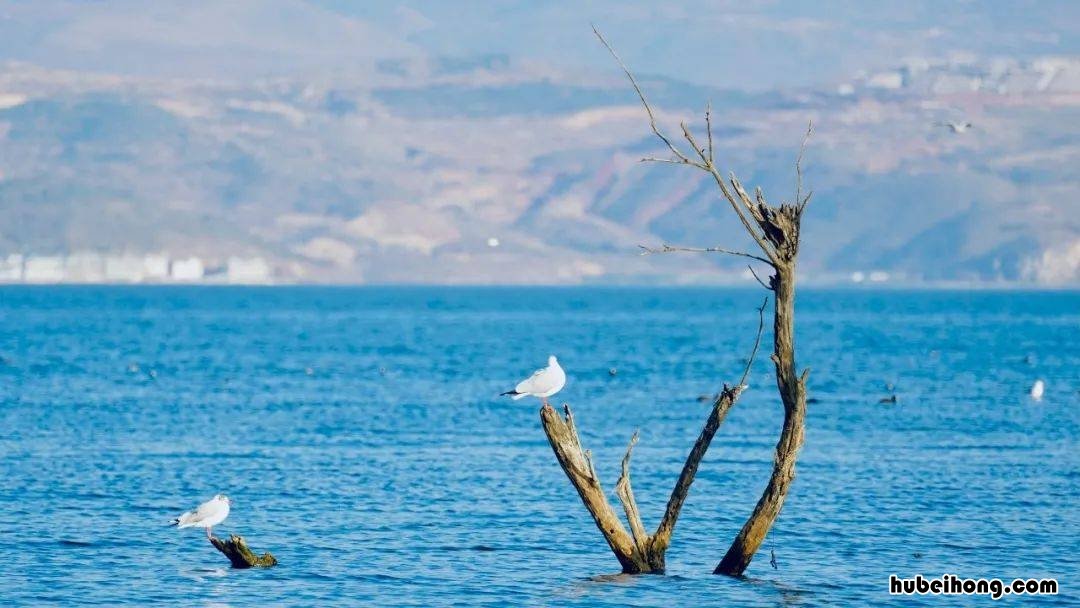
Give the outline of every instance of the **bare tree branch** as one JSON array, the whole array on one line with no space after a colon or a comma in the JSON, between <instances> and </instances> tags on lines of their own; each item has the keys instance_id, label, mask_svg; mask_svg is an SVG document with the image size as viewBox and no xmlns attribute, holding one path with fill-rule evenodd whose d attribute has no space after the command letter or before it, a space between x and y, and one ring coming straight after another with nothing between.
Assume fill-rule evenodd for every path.
<instances>
[{"instance_id":1,"label":"bare tree branch","mask_svg":"<svg viewBox=\"0 0 1080 608\"><path fill-rule=\"evenodd\" d=\"M672 143L659 129L653 112L636 80L628 68L613 48L606 40L595 25L592 25L593 32L607 49L622 69L630 81L647 112L652 130L657 137L661 139L672 152L676 156L685 162L690 163L689 158L679 150Z\"/></svg>"},{"instance_id":2,"label":"bare tree branch","mask_svg":"<svg viewBox=\"0 0 1080 608\"><path fill-rule=\"evenodd\" d=\"M773 289L765 283L758 275L751 265L747 266L756 281L764 288L771 291Z\"/></svg>"},{"instance_id":3,"label":"bare tree branch","mask_svg":"<svg viewBox=\"0 0 1080 608\"><path fill-rule=\"evenodd\" d=\"M615 514L592 467L591 458L581 445L570 408L564 405L565 416L559 416L550 405L542 406L540 415L544 430L562 468L578 493L594 521L626 573L664 572L665 556L674 528L699 466L716 432L743 391L747 373L745 369L740 384L735 386L724 384L714 403L707 420L688 456L671 494L663 517L654 534L650 535L646 532L631 484L629 467L633 449L640 434L635 430L622 460L621 473L615 487L615 493L622 505L630 529L629 533ZM753 361L759 346L763 330L762 305L759 311L759 326L749 361Z\"/></svg>"},{"instance_id":4,"label":"bare tree branch","mask_svg":"<svg viewBox=\"0 0 1080 608\"><path fill-rule=\"evenodd\" d=\"M759 324L753 348L749 357L745 368L739 382L739 386L745 387L747 378L752 366L754 360L760 346L761 338L763 333L764 321L763 316L764 310L768 303L768 297L766 296L761 307L758 308L759 318Z\"/></svg>"},{"instance_id":5,"label":"bare tree branch","mask_svg":"<svg viewBox=\"0 0 1080 608\"><path fill-rule=\"evenodd\" d=\"M629 467L632 451L638 440L639 434L635 431L628 445L622 461L621 474L616 483L616 493L622 505L635 542L639 550L644 553L649 550L650 537L645 530L631 485Z\"/></svg>"},{"instance_id":6,"label":"bare tree branch","mask_svg":"<svg viewBox=\"0 0 1080 608\"><path fill-rule=\"evenodd\" d=\"M757 353L763 331L763 305L759 310L759 324L754 345L749 357L747 369L738 385L731 387L725 384L714 402L710 415L686 459L683 468L670 496L664 515L653 536L652 547L654 551L662 551L668 546L683 505L687 497L699 466L718 429L744 389L747 372Z\"/></svg>"},{"instance_id":7,"label":"bare tree branch","mask_svg":"<svg viewBox=\"0 0 1080 608\"><path fill-rule=\"evenodd\" d=\"M759 223L764 222L764 218L761 213L760 209L768 206L760 186L755 188L755 199L758 205L758 206L755 210L755 217L758 219Z\"/></svg>"},{"instance_id":8,"label":"bare tree branch","mask_svg":"<svg viewBox=\"0 0 1080 608\"><path fill-rule=\"evenodd\" d=\"M695 140L690 130L685 122L680 122L680 127L683 133L684 137L701 160L706 170L711 164L708 157L707 152L704 147L699 146Z\"/></svg>"},{"instance_id":9,"label":"bare tree branch","mask_svg":"<svg viewBox=\"0 0 1080 608\"><path fill-rule=\"evenodd\" d=\"M712 165L714 158L713 136L711 120L711 100L706 104L705 115L705 119L708 142L708 162Z\"/></svg>"},{"instance_id":10,"label":"bare tree branch","mask_svg":"<svg viewBox=\"0 0 1080 608\"><path fill-rule=\"evenodd\" d=\"M599 481L598 475L597 475L592 457L592 453L591 450L583 450L583 454L588 467L588 471L590 476L593 480Z\"/></svg>"},{"instance_id":11,"label":"bare tree branch","mask_svg":"<svg viewBox=\"0 0 1080 608\"><path fill-rule=\"evenodd\" d=\"M674 145L670 139L660 131L653 111L633 74L594 24L592 28L597 37L613 57L630 81L647 113L652 131L668 148L680 162L660 159L650 159L650 162L661 162L691 165L713 175L723 195L735 211L744 227L766 256L771 259L768 263L773 264L777 261L773 252L766 240L747 218L740 204L728 189L713 162L711 143L708 151L698 145L685 123L681 123L684 137L690 144L697 156L701 159L700 163L692 160ZM711 109L707 129L711 140Z\"/></svg>"},{"instance_id":12,"label":"bare tree branch","mask_svg":"<svg viewBox=\"0 0 1080 608\"><path fill-rule=\"evenodd\" d=\"M771 261L756 255L744 252L718 247L699 248L679 247L664 244L659 248L650 248L643 245L637 245L643 251L639 254L643 256L647 255L677 252L714 253L720 253L749 258L771 265Z\"/></svg>"},{"instance_id":13,"label":"bare tree branch","mask_svg":"<svg viewBox=\"0 0 1080 608\"><path fill-rule=\"evenodd\" d=\"M722 194L735 211L744 227L750 235L763 251L770 259L769 263L774 265L779 261L775 253L766 241L757 228L754 228L745 215L740 207L740 204L728 189L723 178L715 166L709 165L708 172L712 175ZM757 218L757 214L754 215L760 225L763 221Z\"/></svg>"},{"instance_id":14,"label":"bare tree branch","mask_svg":"<svg viewBox=\"0 0 1080 608\"><path fill-rule=\"evenodd\" d=\"M637 549L634 539L628 534L608 501L591 463L580 443L569 406L564 406L565 417L561 416L548 404L541 408L540 415L545 433L561 467L577 491L583 503L626 573L650 572L650 567Z\"/></svg>"},{"instance_id":15,"label":"bare tree branch","mask_svg":"<svg viewBox=\"0 0 1080 608\"><path fill-rule=\"evenodd\" d=\"M795 164L796 172L796 192L794 202L802 211L810 199L812 192L808 194L804 199L802 196L802 161L807 143L813 131L813 125L812 120L808 122L808 127L803 139Z\"/></svg>"},{"instance_id":16,"label":"bare tree branch","mask_svg":"<svg viewBox=\"0 0 1080 608\"><path fill-rule=\"evenodd\" d=\"M682 122L680 124L684 137L702 160L701 164L695 165L714 176L720 186L721 192L729 202L747 231L767 256L774 262L771 249L757 229L749 222L735 197L728 191L719 175L719 171L707 156L705 150L698 145L692 133L686 124ZM753 214L753 208L747 207Z\"/></svg>"},{"instance_id":17,"label":"bare tree branch","mask_svg":"<svg viewBox=\"0 0 1080 608\"><path fill-rule=\"evenodd\" d=\"M746 208L760 224L761 219L760 217L761 213L750 199L744 188L733 172L729 173L729 179L732 186L735 190L743 204Z\"/></svg>"},{"instance_id":18,"label":"bare tree branch","mask_svg":"<svg viewBox=\"0 0 1080 608\"><path fill-rule=\"evenodd\" d=\"M669 159L665 159L653 157L644 157L638 162L649 162L666 163L684 165L689 165L699 167L696 163L685 160Z\"/></svg>"}]
</instances>

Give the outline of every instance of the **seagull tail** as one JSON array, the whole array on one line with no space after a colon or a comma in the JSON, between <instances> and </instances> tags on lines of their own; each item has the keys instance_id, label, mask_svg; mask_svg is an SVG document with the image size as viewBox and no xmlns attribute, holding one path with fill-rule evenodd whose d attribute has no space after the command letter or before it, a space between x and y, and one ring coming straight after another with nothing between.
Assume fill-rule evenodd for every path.
<instances>
[{"instance_id":1,"label":"seagull tail","mask_svg":"<svg viewBox=\"0 0 1080 608\"><path fill-rule=\"evenodd\" d=\"M513 398L517 399L519 394L516 390L512 390L506 392L500 393L500 396L505 396L509 395Z\"/></svg>"}]
</instances>

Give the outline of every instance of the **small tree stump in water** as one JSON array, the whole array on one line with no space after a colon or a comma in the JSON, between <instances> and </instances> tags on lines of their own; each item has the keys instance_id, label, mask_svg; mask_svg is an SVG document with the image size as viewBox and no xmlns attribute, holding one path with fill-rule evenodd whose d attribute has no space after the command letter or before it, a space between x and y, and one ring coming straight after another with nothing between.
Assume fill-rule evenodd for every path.
<instances>
[{"instance_id":1,"label":"small tree stump in water","mask_svg":"<svg viewBox=\"0 0 1080 608\"><path fill-rule=\"evenodd\" d=\"M243 538L237 535L230 535L229 541L224 541L214 536L210 538L211 544L229 559L233 568L242 569L254 567L271 567L277 564L277 560L269 552L257 557L250 549Z\"/></svg>"}]
</instances>

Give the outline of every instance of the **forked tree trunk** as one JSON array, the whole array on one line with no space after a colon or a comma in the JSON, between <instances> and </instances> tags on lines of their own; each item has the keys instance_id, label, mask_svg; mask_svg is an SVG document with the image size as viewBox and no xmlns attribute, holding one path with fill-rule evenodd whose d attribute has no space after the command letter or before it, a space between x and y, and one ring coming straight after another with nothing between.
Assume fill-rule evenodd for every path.
<instances>
[{"instance_id":1,"label":"forked tree trunk","mask_svg":"<svg viewBox=\"0 0 1080 608\"><path fill-rule=\"evenodd\" d=\"M753 200L733 173L726 179L715 164L710 107L705 109L705 146L699 143L686 123L680 125L689 153L659 130L655 114L635 78L597 29L593 30L625 72L647 113L651 129L671 154L670 158L647 157L641 160L693 167L709 174L749 235L762 252L758 255L722 247L688 248L665 245L658 249L643 247L643 254L683 251L716 252L748 258L769 266L774 272L765 288L774 292L774 348L771 358L775 365L778 389L784 409L784 419L770 479L754 510L713 573L739 576L745 571L782 508L795 474L795 462L804 439L807 369L800 376L796 369L794 345L794 307L796 268L802 214L812 195L803 195L801 162L806 138L795 164L797 177L794 203L774 206L767 203L759 187ZM744 386L743 380L734 388L724 387L684 466L657 531L651 536L646 533L630 486L629 461L637 436L636 432L623 459L622 474L615 488L631 528L628 534L603 492L589 453L582 448L570 409L565 406L565 417L560 417L549 405L540 410L544 428L555 455L626 573L664 572L664 556L682 506L699 465L715 433Z\"/></svg>"},{"instance_id":2,"label":"forked tree trunk","mask_svg":"<svg viewBox=\"0 0 1080 608\"><path fill-rule=\"evenodd\" d=\"M798 377L794 357L794 305L795 277L793 256L790 264L779 265L771 281L771 286L775 293L774 326L774 352L772 357L776 370L777 384L784 410L784 420L776 451L773 470L768 483L753 512L714 571L715 574L740 575L745 571L782 508L795 474L796 458L804 440L806 408L806 370Z\"/></svg>"},{"instance_id":3,"label":"forked tree trunk","mask_svg":"<svg viewBox=\"0 0 1080 608\"><path fill-rule=\"evenodd\" d=\"M583 503L620 564L623 572L628 574L663 573L666 567L665 556L680 513L699 466L717 430L741 393L742 387L725 387L715 400L709 416L686 460L669 498L665 512L655 532L650 536L646 531L639 512L630 482L629 463L632 451L637 439L637 432L632 438L623 457L621 474L616 485L616 493L622 505L630 530L629 534L608 500L595 470L590 452L582 447L572 412L568 406L564 405L564 415L560 416L551 405L542 406L540 415L544 430L560 465L581 498Z\"/></svg>"},{"instance_id":4,"label":"forked tree trunk","mask_svg":"<svg viewBox=\"0 0 1080 608\"><path fill-rule=\"evenodd\" d=\"M247 545L244 539L237 535L230 535L229 541L224 541L214 535L209 539L213 546L228 558L233 568L242 569L257 567L271 567L277 565L277 560L268 552L260 556L256 556Z\"/></svg>"}]
</instances>

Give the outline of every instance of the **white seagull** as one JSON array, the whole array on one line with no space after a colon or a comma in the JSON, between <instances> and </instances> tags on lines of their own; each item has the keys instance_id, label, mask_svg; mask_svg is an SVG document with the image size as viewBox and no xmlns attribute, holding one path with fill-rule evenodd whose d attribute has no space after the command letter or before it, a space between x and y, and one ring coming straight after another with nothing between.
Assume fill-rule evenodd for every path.
<instances>
[{"instance_id":1,"label":"white seagull","mask_svg":"<svg viewBox=\"0 0 1080 608\"><path fill-rule=\"evenodd\" d=\"M974 126L971 122L966 122L949 121L945 122L937 122L938 125L947 127L953 134L963 134L968 130Z\"/></svg>"},{"instance_id":2,"label":"white seagull","mask_svg":"<svg viewBox=\"0 0 1080 608\"><path fill-rule=\"evenodd\" d=\"M1030 390L1030 395L1033 400L1037 401L1041 401L1045 391L1045 384L1042 379L1038 379L1033 385Z\"/></svg>"},{"instance_id":3,"label":"white seagull","mask_svg":"<svg viewBox=\"0 0 1080 608\"><path fill-rule=\"evenodd\" d=\"M212 534L211 528L221 523L229 516L231 500L223 494L218 494L194 510L186 512L170 522L179 528L196 527L205 528L208 540Z\"/></svg>"},{"instance_id":4,"label":"white seagull","mask_svg":"<svg viewBox=\"0 0 1080 608\"><path fill-rule=\"evenodd\" d=\"M549 405L547 398L559 392L564 386L566 382L566 376L564 371L560 366L555 356L551 355L548 360L548 366L536 371L528 378L519 383L513 390L502 393L501 395L509 395L515 400L528 396L540 397L544 405Z\"/></svg>"}]
</instances>

